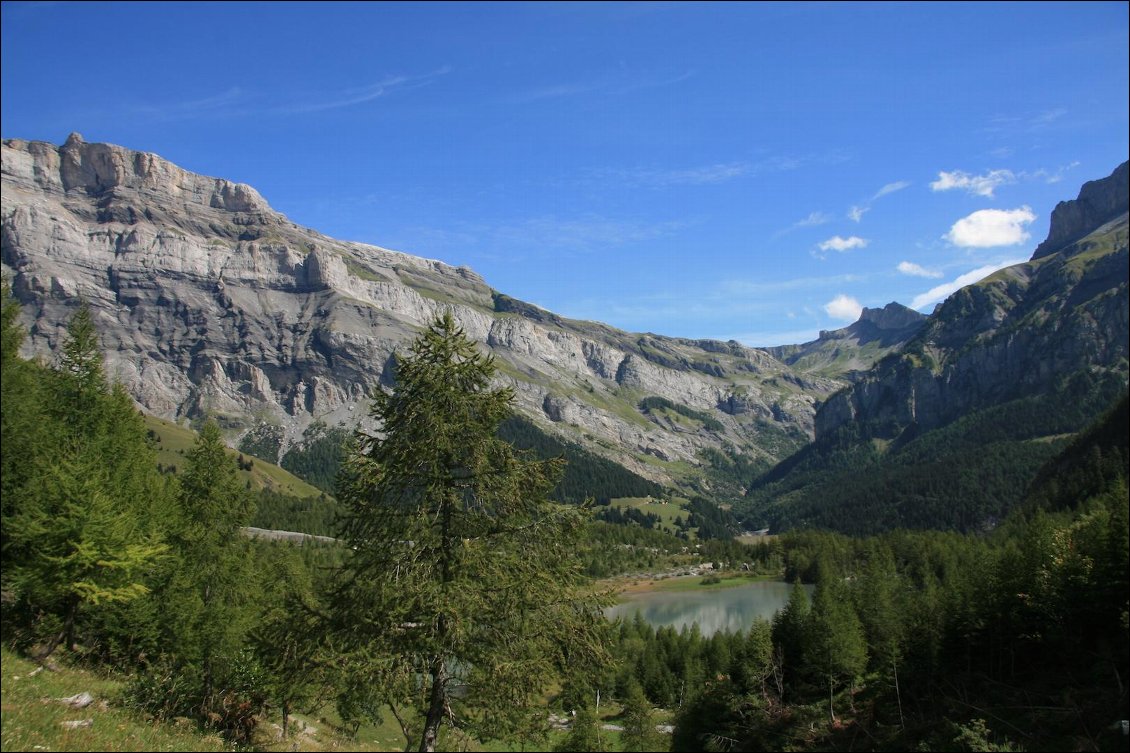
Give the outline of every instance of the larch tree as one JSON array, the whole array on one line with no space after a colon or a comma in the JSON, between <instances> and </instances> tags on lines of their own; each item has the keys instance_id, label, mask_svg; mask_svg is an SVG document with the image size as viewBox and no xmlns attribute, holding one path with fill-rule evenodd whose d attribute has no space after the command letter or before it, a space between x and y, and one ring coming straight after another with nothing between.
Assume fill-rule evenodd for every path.
<instances>
[{"instance_id":1,"label":"larch tree","mask_svg":"<svg viewBox=\"0 0 1130 753\"><path fill-rule=\"evenodd\" d=\"M534 732L544 715L535 712L549 684L565 669L605 661L604 598L591 591L575 553L583 517L576 508L552 504L546 500L561 472L561 462L532 460L496 437L498 426L511 413L512 389L493 387L494 365L463 332L449 312L436 317L402 357L397 355L395 387L374 397L371 412L381 434L360 434L339 483L338 496L346 508L341 531L352 550L331 595L335 642L350 670L349 694L338 705L371 714L378 702L395 714L411 746L434 751L443 726L485 741Z\"/></svg>"},{"instance_id":2,"label":"larch tree","mask_svg":"<svg viewBox=\"0 0 1130 753\"><path fill-rule=\"evenodd\" d=\"M208 421L201 430L193 447L188 451L185 469L179 480L179 514L172 540L177 565L166 588L166 614L172 639L183 666L199 673L202 708L208 708L217 701L218 681L242 647L252 616L254 583L250 580L251 546L240 534L240 527L248 525L254 513L254 503L239 478L235 459L228 454L220 429L213 421Z\"/></svg>"},{"instance_id":3,"label":"larch tree","mask_svg":"<svg viewBox=\"0 0 1130 753\"><path fill-rule=\"evenodd\" d=\"M31 634L44 641L38 653L45 658L60 645L72 650L80 640L130 643L134 627L127 625L111 636L87 630L90 616L105 617L107 612L149 594L148 575L166 552L157 518L152 512L163 500L165 485L156 470L155 457L146 440L144 424L121 386L110 387L105 377L98 340L89 310L84 304L72 319L57 367L40 373L42 382L28 398L39 402L33 415L17 415L33 437L10 434L8 395L5 391L5 456L10 451L29 465L3 492L18 502L4 507L5 587L28 614L37 615ZM5 316L5 348L17 341ZM7 362L14 354L5 352L5 381L17 364ZM39 428L32 429L27 419L34 418ZM44 430L52 441L42 442Z\"/></svg>"}]
</instances>

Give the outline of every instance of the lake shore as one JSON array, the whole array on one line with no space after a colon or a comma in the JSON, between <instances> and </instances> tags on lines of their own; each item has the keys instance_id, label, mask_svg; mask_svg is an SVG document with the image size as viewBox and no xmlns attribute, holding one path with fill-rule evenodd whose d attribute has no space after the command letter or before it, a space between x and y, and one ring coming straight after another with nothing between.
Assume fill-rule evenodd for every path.
<instances>
[{"instance_id":1,"label":"lake shore","mask_svg":"<svg viewBox=\"0 0 1130 753\"><path fill-rule=\"evenodd\" d=\"M718 590L737 587L755 582L781 580L782 574L755 574L732 571L717 573L710 571L688 574L676 572L642 576L628 576L605 579L599 582L600 586L613 589L619 600L626 600L640 594L664 591L697 591ZM708 578L718 578L715 582L703 582Z\"/></svg>"}]
</instances>

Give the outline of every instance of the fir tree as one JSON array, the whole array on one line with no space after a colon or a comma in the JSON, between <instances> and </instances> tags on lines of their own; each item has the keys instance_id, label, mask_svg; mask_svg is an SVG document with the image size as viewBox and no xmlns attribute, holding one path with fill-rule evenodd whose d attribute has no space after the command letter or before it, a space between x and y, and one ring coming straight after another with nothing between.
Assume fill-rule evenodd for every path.
<instances>
[{"instance_id":1,"label":"fir tree","mask_svg":"<svg viewBox=\"0 0 1130 753\"><path fill-rule=\"evenodd\" d=\"M805 658L813 674L821 677L827 683L830 721L836 723L833 699L835 689L846 680L851 681L865 670L867 663L867 647L861 623L845 593L825 570L814 594L807 632Z\"/></svg>"}]
</instances>

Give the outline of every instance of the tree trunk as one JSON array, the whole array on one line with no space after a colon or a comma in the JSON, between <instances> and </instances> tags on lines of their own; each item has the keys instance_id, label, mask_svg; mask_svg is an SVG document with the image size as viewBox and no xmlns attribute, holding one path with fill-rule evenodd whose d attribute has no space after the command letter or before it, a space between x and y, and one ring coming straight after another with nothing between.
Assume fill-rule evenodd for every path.
<instances>
[{"instance_id":1,"label":"tree trunk","mask_svg":"<svg viewBox=\"0 0 1130 753\"><path fill-rule=\"evenodd\" d=\"M834 713L833 698L833 678L830 673L828 677L829 683L829 701L830 723L834 725L836 721Z\"/></svg>"},{"instance_id":2,"label":"tree trunk","mask_svg":"<svg viewBox=\"0 0 1130 753\"><path fill-rule=\"evenodd\" d=\"M75 649L75 630L77 614L80 603L80 599L76 594L68 598L68 602L63 631L64 632L66 649L73 652Z\"/></svg>"},{"instance_id":3,"label":"tree trunk","mask_svg":"<svg viewBox=\"0 0 1130 753\"><path fill-rule=\"evenodd\" d=\"M893 672L896 692L900 716L900 727L905 728L905 722L903 714L903 710L901 700L901 694L899 686L897 664L897 657L892 657Z\"/></svg>"},{"instance_id":4,"label":"tree trunk","mask_svg":"<svg viewBox=\"0 0 1130 753\"><path fill-rule=\"evenodd\" d=\"M212 648L211 637L207 631L204 636L204 641L202 659L202 703L205 715L211 710L211 698L213 686ZM211 584L205 584L202 599L202 603L204 611L203 618L206 624L210 622L209 610L211 602Z\"/></svg>"},{"instance_id":5,"label":"tree trunk","mask_svg":"<svg viewBox=\"0 0 1130 753\"><path fill-rule=\"evenodd\" d=\"M284 740L288 739L289 725L289 702L284 700L281 705L283 738Z\"/></svg>"},{"instance_id":6,"label":"tree trunk","mask_svg":"<svg viewBox=\"0 0 1130 753\"><path fill-rule=\"evenodd\" d=\"M445 664L442 657L438 657L433 660L431 673L432 685L429 706L426 717L420 748L421 753L430 753L434 751L438 737L438 732L442 723L447 702L446 693L446 677Z\"/></svg>"}]
</instances>

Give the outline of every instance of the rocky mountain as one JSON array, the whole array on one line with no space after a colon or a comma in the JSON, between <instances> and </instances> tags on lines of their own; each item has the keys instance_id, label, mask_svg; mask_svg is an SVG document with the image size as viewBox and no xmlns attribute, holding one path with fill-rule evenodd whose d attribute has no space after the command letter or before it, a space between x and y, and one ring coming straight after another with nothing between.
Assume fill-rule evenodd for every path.
<instances>
[{"instance_id":1,"label":"rocky mountain","mask_svg":"<svg viewBox=\"0 0 1130 753\"><path fill-rule=\"evenodd\" d=\"M823 404L816 420L817 440L849 422L865 422L874 426L881 437L894 438L911 426L916 431L933 429L972 411L1028 395L1046 393L1056 381L1079 369L1127 375L1128 328L1127 163L1123 163L1110 177L1085 184L1077 200L1060 203L1053 213L1049 235L1027 263L1010 267L950 295L903 350L881 361L865 376Z\"/></svg>"},{"instance_id":2,"label":"rocky mountain","mask_svg":"<svg viewBox=\"0 0 1130 753\"><path fill-rule=\"evenodd\" d=\"M1125 393L1130 369L1130 322L1127 163L1106 178L1085 184L1077 200L1060 203L1053 212L1049 234L1028 262L1002 270L949 296L906 342L821 405L816 415L816 441L756 481L751 492L751 508L778 525L823 525L858 532L901 526L974 528L989 525L1020 499L1032 476L1066 436L1081 430Z\"/></svg>"},{"instance_id":3,"label":"rocky mountain","mask_svg":"<svg viewBox=\"0 0 1130 753\"><path fill-rule=\"evenodd\" d=\"M849 378L868 369L888 354L897 350L911 339L927 321L926 316L895 301L882 308L864 308L858 321L844 328L832 331L821 331L817 339L804 344L771 347L766 349L770 354L803 373L838 379Z\"/></svg>"},{"instance_id":4,"label":"rocky mountain","mask_svg":"<svg viewBox=\"0 0 1130 753\"><path fill-rule=\"evenodd\" d=\"M495 291L475 271L374 246L333 239L287 220L249 186L193 174L157 156L107 144L90 144L75 133L62 145L6 139L2 146L2 216L0 257L29 331L26 353L51 358L79 301L87 302L102 335L109 373L123 383L146 412L169 420L217 417L234 443L249 430L272 429L283 453L314 423L350 427L363 419L369 395L391 379L391 356L441 309L451 309L468 334L496 356L502 379L516 389L519 411L543 428L663 483L696 478L704 457L738 451L770 465L812 436L815 406L844 383L815 371L801 373L767 352L731 342L695 341L623 332L601 324L568 320ZM662 397L677 410L641 410L646 397Z\"/></svg>"}]
</instances>

